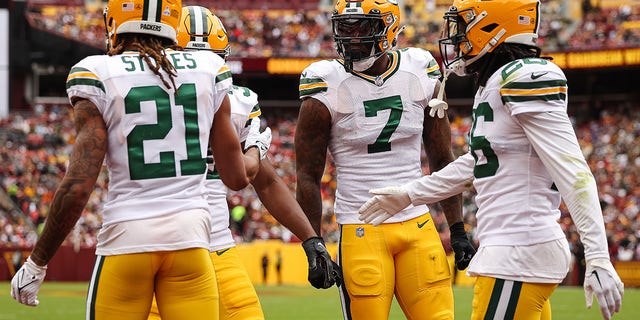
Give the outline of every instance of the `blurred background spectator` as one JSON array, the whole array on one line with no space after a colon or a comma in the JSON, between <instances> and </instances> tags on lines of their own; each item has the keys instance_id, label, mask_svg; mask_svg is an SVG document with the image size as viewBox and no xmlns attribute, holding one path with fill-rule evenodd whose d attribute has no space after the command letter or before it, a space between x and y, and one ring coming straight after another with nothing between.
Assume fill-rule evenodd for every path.
<instances>
[{"instance_id":1,"label":"blurred background spectator","mask_svg":"<svg viewBox=\"0 0 640 320\"><path fill-rule=\"evenodd\" d=\"M73 121L69 108L59 106L45 109L36 108L34 114L16 114L2 121L0 132L2 166L0 168L0 183L4 192L25 215L20 219L13 219L6 208L0 211L0 246L27 247L33 244L46 216L56 186L65 172L70 146L73 141ZM598 183L612 259L627 261L640 260L638 241L640 233L640 105L629 103L611 103L607 107L590 113L594 115L592 119L584 119L579 122L573 117L579 142ZM228 199L231 210L231 227L237 242L248 242L258 239L280 239L286 242L299 241L291 232L278 223L263 206L252 187L229 193ZM272 127L273 139L269 155L277 171L293 192L295 191L295 157L293 146L297 108L263 109L263 124ZM95 245L95 237L101 223L100 210L108 189L108 176L102 174L88 204L74 231L67 239L68 245L91 247ZM339 235L333 212L334 191L336 186L335 169L329 161L322 180L323 211L322 229L326 242L336 242ZM467 136L471 122L468 116L456 115L452 113L452 141L455 153L459 155L467 151ZM465 222L472 237L475 231L475 207L473 189L464 193L464 206ZM579 238L566 208L562 206L561 223L574 250L579 256ZM448 230L446 220L439 207L433 206L433 215L444 242L448 249ZM572 108L584 117L586 105L577 105ZM429 173L426 165L423 172Z\"/></svg>"},{"instance_id":2,"label":"blurred background spectator","mask_svg":"<svg viewBox=\"0 0 640 320\"><path fill-rule=\"evenodd\" d=\"M330 18L333 8L322 1L279 1L230 2L226 1L200 1L197 5L209 6L213 13L220 17L228 31L233 57L336 57L332 36ZM539 45L547 52L605 49L640 46L640 1L635 0L629 1L604 0L597 2L587 0L542 0ZM45 5L33 0L29 5L26 14L29 23L33 26L101 49L105 48L105 34L103 16L104 4L100 1L88 1L83 5ZM451 1L447 0L406 0L399 3L403 6L403 23L406 27L399 40L400 46L417 46L436 52L442 18ZM246 8L241 10L229 8Z\"/></svg>"}]
</instances>

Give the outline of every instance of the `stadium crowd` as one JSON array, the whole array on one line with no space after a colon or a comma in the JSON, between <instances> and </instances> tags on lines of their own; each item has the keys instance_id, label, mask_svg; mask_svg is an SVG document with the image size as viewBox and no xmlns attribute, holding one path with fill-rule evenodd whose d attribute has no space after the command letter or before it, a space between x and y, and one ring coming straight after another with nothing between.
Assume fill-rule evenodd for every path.
<instances>
[{"instance_id":1,"label":"stadium crowd","mask_svg":"<svg viewBox=\"0 0 640 320\"><path fill-rule=\"evenodd\" d=\"M323 58L336 56L332 36L330 19L331 9L319 5L318 10L219 10L213 10L221 19L226 26L230 39L232 54L235 58L254 57L318 57ZM542 2L542 18L539 30L539 44L546 52L590 50L640 46L640 4L636 1L615 3L609 6L582 5L582 10L572 10L573 6L579 4L579 0L548 0ZM104 33L103 7L98 5L76 6L61 6L43 5L35 2L29 5L26 16L30 24L34 27L93 46L100 49L105 49ZM436 51L445 5L436 6L437 1L414 0L405 2L406 29L400 35L400 46L414 46Z\"/></svg>"},{"instance_id":2,"label":"stadium crowd","mask_svg":"<svg viewBox=\"0 0 640 320\"><path fill-rule=\"evenodd\" d=\"M67 106L35 106L32 114L13 114L0 121L0 157L3 164L0 168L0 192L12 201L3 201L0 210L0 247L26 247L32 246L46 218L55 188L64 174L74 134L72 114ZM588 118L574 119L579 142L597 181L604 215L612 259L623 261L640 260L640 142L640 106L627 103L609 103L606 108L587 106L574 107L574 113L591 114ZM238 243L262 239L280 239L286 242L300 241L277 222L264 208L252 188L248 188L237 192L229 192L228 201L231 211L231 227ZM293 142L297 109L263 110L263 125L269 125L273 134L270 156L278 173L294 192L296 186ZM66 245L93 247L101 224L100 210L108 191L108 177L104 173L99 179L95 190L72 234L66 239ZM323 234L327 242L337 242L338 228L332 210L336 183L334 166L329 165L323 177ZM471 123L471 118L452 115L452 141L455 153L459 155L467 151L467 136ZM576 261L580 261L581 246L577 233L566 208L561 207L562 214L560 220L576 256ZM464 210L466 227L473 237L475 229L475 210L473 189L464 193ZM447 222L440 209L435 205L433 215L445 247L449 250ZM16 209L24 213L22 216L8 213ZM430 170L425 165L424 174Z\"/></svg>"}]
</instances>

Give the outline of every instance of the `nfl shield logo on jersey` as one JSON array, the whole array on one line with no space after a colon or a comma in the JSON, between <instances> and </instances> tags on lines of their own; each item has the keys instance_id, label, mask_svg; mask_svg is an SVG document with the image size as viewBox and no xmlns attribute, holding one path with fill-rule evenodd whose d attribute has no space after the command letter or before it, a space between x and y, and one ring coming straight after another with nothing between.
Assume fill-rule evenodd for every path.
<instances>
[{"instance_id":1,"label":"nfl shield logo on jersey","mask_svg":"<svg viewBox=\"0 0 640 320\"><path fill-rule=\"evenodd\" d=\"M359 237L363 237L364 235L364 227L357 227L356 230L356 236Z\"/></svg>"}]
</instances>

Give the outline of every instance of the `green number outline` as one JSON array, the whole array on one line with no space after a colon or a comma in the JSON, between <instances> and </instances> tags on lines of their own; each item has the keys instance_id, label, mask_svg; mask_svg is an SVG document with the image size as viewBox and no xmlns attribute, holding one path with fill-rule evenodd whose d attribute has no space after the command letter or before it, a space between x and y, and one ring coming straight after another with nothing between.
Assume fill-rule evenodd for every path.
<instances>
[{"instance_id":1,"label":"green number outline","mask_svg":"<svg viewBox=\"0 0 640 320\"><path fill-rule=\"evenodd\" d=\"M403 107L401 96L397 95L380 99L365 101L363 103L365 111L365 117L376 117L379 111L390 109L389 119L388 120L380 134L374 143L367 145L367 150L369 154L390 151L391 147L390 138L397 128L402 117Z\"/></svg>"},{"instance_id":2,"label":"green number outline","mask_svg":"<svg viewBox=\"0 0 640 320\"><path fill-rule=\"evenodd\" d=\"M499 166L499 161L497 156L492 148L490 143L485 136L475 136L476 125L480 116L483 116L485 122L492 122L494 118L493 110L488 102L481 102L473 112L472 116L473 118L473 122L470 134L470 144L469 142L471 153L475 159L474 174L474 178L481 178L495 175ZM485 157L487 161L486 164L478 165L478 160L479 160L477 152L479 149Z\"/></svg>"},{"instance_id":3,"label":"green number outline","mask_svg":"<svg viewBox=\"0 0 640 320\"><path fill-rule=\"evenodd\" d=\"M164 151L159 153L160 162L156 163L144 163L144 140L164 140L173 127L171 111L172 106L169 95L161 86L145 86L131 88L124 100L126 114L132 114L141 112L140 105L143 101L155 101L157 119L157 123L136 125L127 136L127 148L130 178L134 180L164 178L177 176L175 164L175 153L171 151ZM198 120L197 97L194 83L181 85L175 93L175 105L182 105L184 111L185 139L187 158L180 161L181 175L191 175L204 174L206 169L206 160L201 154L200 134Z\"/></svg>"}]
</instances>

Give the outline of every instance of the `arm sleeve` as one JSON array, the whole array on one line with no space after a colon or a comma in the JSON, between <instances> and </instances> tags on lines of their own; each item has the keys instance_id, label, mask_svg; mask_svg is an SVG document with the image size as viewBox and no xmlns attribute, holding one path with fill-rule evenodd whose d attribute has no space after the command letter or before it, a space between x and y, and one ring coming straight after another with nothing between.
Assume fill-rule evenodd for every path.
<instances>
[{"instance_id":1,"label":"arm sleeve","mask_svg":"<svg viewBox=\"0 0 640 320\"><path fill-rule=\"evenodd\" d=\"M471 186L473 179L473 169L475 160L471 154L467 153L449 164L440 170L407 184L403 186L407 191L411 200L413 205L430 204L450 197L461 193Z\"/></svg>"},{"instance_id":2,"label":"arm sleeve","mask_svg":"<svg viewBox=\"0 0 640 320\"><path fill-rule=\"evenodd\" d=\"M551 176L561 195L571 215L580 235L585 248L585 259L605 258L609 259L608 248L603 219L595 180L580 148L572 125L566 113L562 111L530 113L521 114L516 116L523 128L530 142Z\"/></svg>"}]
</instances>

